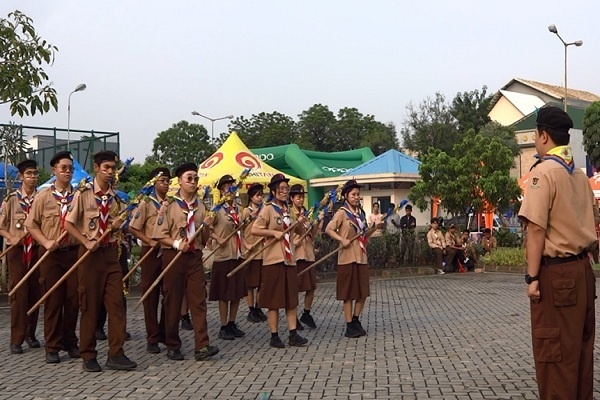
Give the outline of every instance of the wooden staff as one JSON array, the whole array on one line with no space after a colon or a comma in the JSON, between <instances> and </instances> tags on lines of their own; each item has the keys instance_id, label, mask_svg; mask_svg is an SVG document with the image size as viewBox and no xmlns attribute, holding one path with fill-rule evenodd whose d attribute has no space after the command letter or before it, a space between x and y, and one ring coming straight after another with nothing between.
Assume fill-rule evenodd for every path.
<instances>
[{"instance_id":1,"label":"wooden staff","mask_svg":"<svg viewBox=\"0 0 600 400\"><path fill-rule=\"evenodd\" d=\"M134 310L136 310L150 294L153 290L160 282L166 274L172 267L176 262L185 252L179 250L175 256L167 266L163 270L160 275L159 275L148 289L141 297ZM206 225L203 221L200 226L194 233L187 241L189 243L193 243L198 235L202 232L202 230Z\"/></svg>"},{"instance_id":2,"label":"wooden staff","mask_svg":"<svg viewBox=\"0 0 600 400\"><path fill-rule=\"evenodd\" d=\"M216 253L218 249L228 242L230 238L234 236L237 232L244 228L252 219L250 218L246 218L237 228L226 237L223 243L217 246L205 257L202 260L203 263L211 257L212 255Z\"/></svg>"},{"instance_id":3,"label":"wooden staff","mask_svg":"<svg viewBox=\"0 0 600 400\"><path fill-rule=\"evenodd\" d=\"M228 279L229 278L239 271L249 263L266 249L279 240L274 238L267 242L266 242L264 246L255 253L253 254L238 266L229 273L227 275ZM298 220L290 225L287 229L283 231L283 235L290 232L298 224ZM255 245L259 244L257 242Z\"/></svg>"},{"instance_id":4,"label":"wooden staff","mask_svg":"<svg viewBox=\"0 0 600 400\"><path fill-rule=\"evenodd\" d=\"M48 256L54 252L46 251L44 255L32 266L26 274L9 293L9 297L13 295L27 280ZM64 231L57 240L59 243L67 236L68 232Z\"/></svg>"},{"instance_id":5,"label":"wooden staff","mask_svg":"<svg viewBox=\"0 0 600 400\"><path fill-rule=\"evenodd\" d=\"M136 263L124 277L121 282L126 282L139 266L153 253L156 248L152 248Z\"/></svg>"},{"instance_id":6,"label":"wooden staff","mask_svg":"<svg viewBox=\"0 0 600 400\"><path fill-rule=\"evenodd\" d=\"M67 278L73 273L92 252L91 250L87 250L71 268L57 281L55 285L46 292L40 299L27 313L27 315L31 315ZM107 229L97 240L98 243L101 243L112 231L111 229ZM125 223L124 222L119 229L123 227Z\"/></svg>"}]
</instances>

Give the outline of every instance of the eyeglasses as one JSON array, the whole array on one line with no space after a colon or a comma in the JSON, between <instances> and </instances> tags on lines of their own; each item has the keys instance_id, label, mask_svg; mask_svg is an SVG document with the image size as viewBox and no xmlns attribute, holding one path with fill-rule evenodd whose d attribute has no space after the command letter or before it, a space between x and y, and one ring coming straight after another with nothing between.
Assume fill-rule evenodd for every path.
<instances>
[{"instance_id":1,"label":"eyeglasses","mask_svg":"<svg viewBox=\"0 0 600 400\"><path fill-rule=\"evenodd\" d=\"M283 193L288 193L290 192L290 188L288 187L281 187L277 189L278 192Z\"/></svg>"},{"instance_id":2,"label":"eyeglasses","mask_svg":"<svg viewBox=\"0 0 600 400\"><path fill-rule=\"evenodd\" d=\"M59 165L55 167L61 172L72 172L74 171L74 167L71 165Z\"/></svg>"},{"instance_id":3,"label":"eyeglasses","mask_svg":"<svg viewBox=\"0 0 600 400\"><path fill-rule=\"evenodd\" d=\"M190 183L194 182L198 182L199 180L199 176L188 176L185 178L185 182Z\"/></svg>"}]
</instances>

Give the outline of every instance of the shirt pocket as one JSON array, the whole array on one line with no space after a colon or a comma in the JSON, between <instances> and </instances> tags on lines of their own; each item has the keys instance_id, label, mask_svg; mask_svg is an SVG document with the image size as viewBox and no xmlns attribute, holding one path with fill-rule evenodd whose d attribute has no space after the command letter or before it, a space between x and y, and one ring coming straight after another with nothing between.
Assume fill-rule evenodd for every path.
<instances>
[{"instance_id":1,"label":"shirt pocket","mask_svg":"<svg viewBox=\"0 0 600 400\"><path fill-rule=\"evenodd\" d=\"M554 301L554 305L557 307L562 307L573 306L577 304L577 299L576 284L574 279L559 279L552 281L552 293Z\"/></svg>"},{"instance_id":2,"label":"shirt pocket","mask_svg":"<svg viewBox=\"0 0 600 400\"><path fill-rule=\"evenodd\" d=\"M17 229L22 230L24 229L24 225L27 215L23 212L14 212L11 216L11 224Z\"/></svg>"}]
</instances>

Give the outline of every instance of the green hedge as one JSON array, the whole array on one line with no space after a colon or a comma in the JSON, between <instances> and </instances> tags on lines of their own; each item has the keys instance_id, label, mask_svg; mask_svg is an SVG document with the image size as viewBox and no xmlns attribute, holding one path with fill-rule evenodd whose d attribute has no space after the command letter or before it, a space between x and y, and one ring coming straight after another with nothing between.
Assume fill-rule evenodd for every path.
<instances>
[{"instance_id":1,"label":"green hedge","mask_svg":"<svg viewBox=\"0 0 600 400\"><path fill-rule=\"evenodd\" d=\"M501 247L496 250L487 254L480 259L484 265L511 266L526 266L525 250L521 248L507 248Z\"/></svg>"}]
</instances>

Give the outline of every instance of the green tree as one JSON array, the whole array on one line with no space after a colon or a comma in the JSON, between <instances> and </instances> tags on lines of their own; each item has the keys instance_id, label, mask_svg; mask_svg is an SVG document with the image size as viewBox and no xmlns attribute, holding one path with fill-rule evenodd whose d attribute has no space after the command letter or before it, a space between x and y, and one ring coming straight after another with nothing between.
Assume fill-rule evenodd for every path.
<instances>
[{"instance_id":1,"label":"green tree","mask_svg":"<svg viewBox=\"0 0 600 400\"><path fill-rule=\"evenodd\" d=\"M454 98L450 109L450 113L457 123L458 131L465 133L470 129L474 129L477 132L492 120L488 117L490 103L493 96L487 95L487 86L484 85L481 90L475 90L468 92L459 92Z\"/></svg>"},{"instance_id":2,"label":"green tree","mask_svg":"<svg viewBox=\"0 0 600 400\"><path fill-rule=\"evenodd\" d=\"M28 142L23 137L22 132L20 127L14 123L8 123L10 124L0 126L0 160L12 165L16 165L25 158L27 150L29 146Z\"/></svg>"},{"instance_id":3,"label":"green tree","mask_svg":"<svg viewBox=\"0 0 600 400\"><path fill-rule=\"evenodd\" d=\"M299 136L297 143L303 149L329 152L335 150L338 140L336 128L336 118L334 113L325 105L319 104L315 104L308 109L302 112L299 116L298 128Z\"/></svg>"},{"instance_id":4,"label":"green tree","mask_svg":"<svg viewBox=\"0 0 600 400\"><path fill-rule=\"evenodd\" d=\"M139 191L148 181L150 178L150 172L161 164L146 161L144 164L136 163L131 164L126 174L119 178L118 189L127 193Z\"/></svg>"},{"instance_id":5,"label":"green tree","mask_svg":"<svg viewBox=\"0 0 600 400\"><path fill-rule=\"evenodd\" d=\"M584 127L583 132L583 144L592 164L596 169L600 169L600 100L591 104L585 111L583 122Z\"/></svg>"},{"instance_id":6,"label":"green tree","mask_svg":"<svg viewBox=\"0 0 600 400\"><path fill-rule=\"evenodd\" d=\"M372 125L367 135L362 137L357 147L369 147L376 156L381 154L391 149L399 149L399 144L395 124L392 122L385 124L375 121Z\"/></svg>"},{"instance_id":7,"label":"green tree","mask_svg":"<svg viewBox=\"0 0 600 400\"><path fill-rule=\"evenodd\" d=\"M290 117L275 111L271 113L262 112L247 119L242 116L237 118L229 124L229 130L237 132L241 140L250 148L258 148L276 146L288 144L295 142L297 138L297 123ZM221 135L221 139L229 136L227 135Z\"/></svg>"},{"instance_id":8,"label":"green tree","mask_svg":"<svg viewBox=\"0 0 600 400\"><path fill-rule=\"evenodd\" d=\"M509 126L504 126L494 121L490 121L479 129L478 132L482 135L491 138L498 138L505 146L509 148L514 156L520 155L521 149L516 139L515 134L514 128Z\"/></svg>"},{"instance_id":9,"label":"green tree","mask_svg":"<svg viewBox=\"0 0 600 400\"><path fill-rule=\"evenodd\" d=\"M210 141L208 134L204 126L197 124L191 124L184 120L172 125L173 126L168 129L159 133L153 142L152 154L146 158L146 162L164 165L172 169L183 162L195 162L200 163L212 154L216 150L214 146Z\"/></svg>"},{"instance_id":10,"label":"green tree","mask_svg":"<svg viewBox=\"0 0 600 400\"><path fill-rule=\"evenodd\" d=\"M493 138L479 134L473 130L469 130L463 140L452 148L456 157L451 156L439 149L430 149L424 154L419 170L421 178L411 190L408 196L411 201L422 210L426 209L431 198L435 197L441 200L441 206L454 216L464 214L467 208L472 208L476 212L483 212L486 206L494 210L507 208L511 202L516 201L521 193L516 179L510 176L510 170L514 162L513 153L499 138Z\"/></svg>"},{"instance_id":11,"label":"green tree","mask_svg":"<svg viewBox=\"0 0 600 400\"><path fill-rule=\"evenodd\" d=\"M58 102L55 89L51 87L51 83L47 74L42 67L44 64L53 65L55 54L59 49L48 43L36 33L32 19L17 10L8 14L8 19L0 18L0 104L10 104L10 115L33 115L37 112L43 113L48 112L51 107L58 110Z\"/></svg>"}]
</instances>

